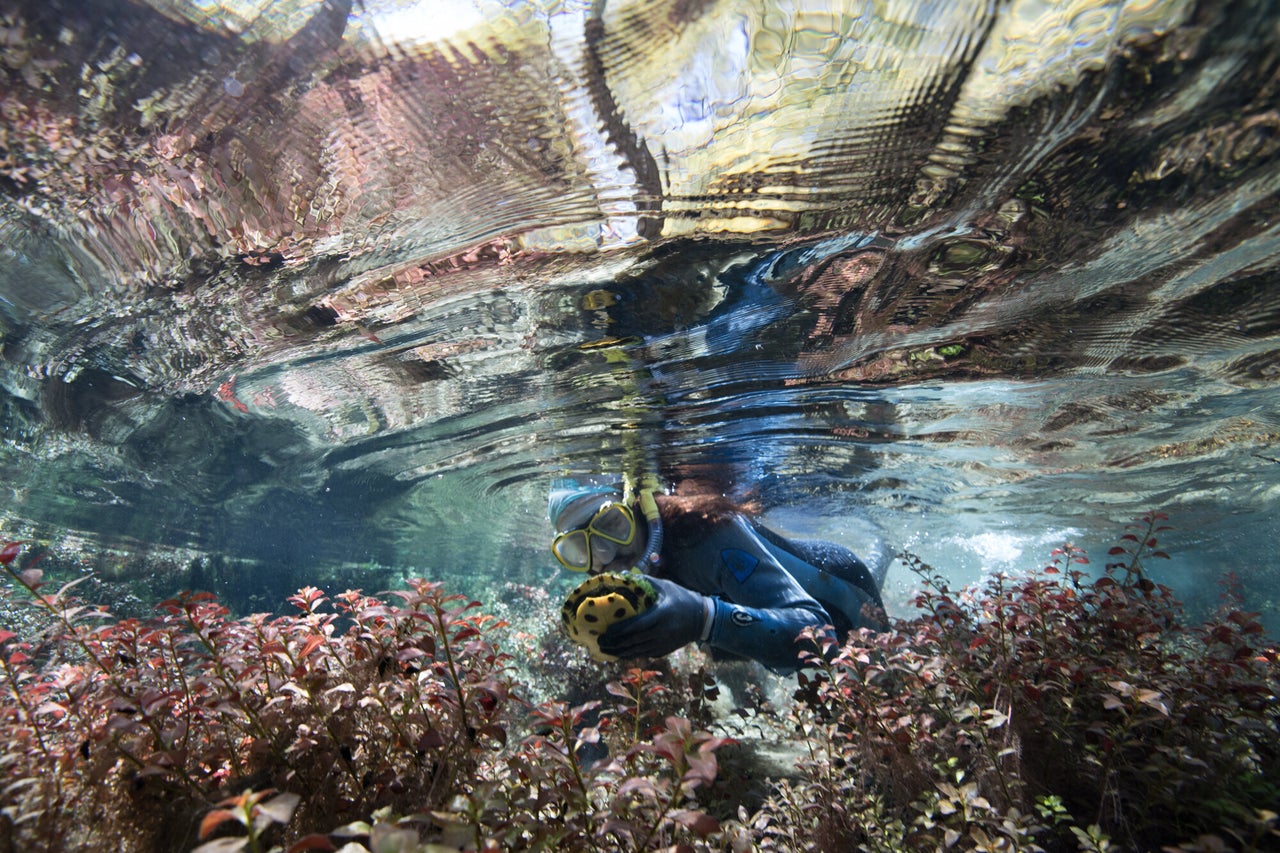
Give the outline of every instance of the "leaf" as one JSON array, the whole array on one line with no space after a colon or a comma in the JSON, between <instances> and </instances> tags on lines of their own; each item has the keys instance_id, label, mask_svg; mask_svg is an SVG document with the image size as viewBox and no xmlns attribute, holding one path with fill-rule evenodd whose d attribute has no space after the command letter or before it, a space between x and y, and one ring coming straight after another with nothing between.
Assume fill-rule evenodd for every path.
<instances>
[{"instance_id":1,"label":"leaf","mask_svg":"<svg viewBox=\"0 0 1280 853\"><path fill-rule=\"evenodd\" d=\"M191 853L240 853L247 848L248 842L247 838L220 838L203 844L194 849Z\"/></svg>"},{"instance_id":2,"label":"leaf","mask_svg":"<svg viewBox=\"0 0 1280 853\"><path fill-rule=\"evenodd\" d=\"M0 564L8 565L20 554L22 546L29 543L30 540L5 542L0 548Z\"/></svg>"},{"instance_id":3,"label":"leaf","mask_svg":"<svg viewBox=\"0 0 1280 853\"><path fill-rule=\"evenodd\" d=\"M134 778L139 780L154 777L162 777L169 774L169 770L157 764L148 764L134 774ZM238 816L233 814L232 817L239 820Z\"/></svg>"},{"instance_id":4,"label":"leaf","mask_svg":"<svg viewBox=\"0 0 1280 853\"><path fill-rule=\"evenodd\" d=\"M623 699L634 701L635 698L627 687L620 683L615 681L611 681L606 684L605 688L608 693Z\"/></svg>"},{"instance_id":5,"label":"leaf","mask_svg":"<svg viewBox=\"0 0 1280 853\"><path fill-rule=\"evenodd\" d=\"M424 750L442 747L447 743L439 731L435 729L431 729L424 733L419 739L416 745L417 749Z\"/></svg>"},{"instance_id":6,"label":"leaf","mask_svg":"<svg viewBox=\"0 0 1280 853\"><path fill-rule=\"evenodd\" d=\"M999 728L1004 725L1009 719L1008 715L996 709L987 709L983 711L983 716L989 718L982 724L991 729Z\"/></svg>"},{"instance_id":7,"label":"leaf","mask_svg":"<svg viewBox=\"0 0 1280 853\"><path fill-rule=\"evenodd\" d=\"M34 778L24 778L16 781L0 789L0 794L9 795L19 791L37 784L41 781Z\"/></svg>"},{"instance_id":8,"label":"leaf","mask_svg":"<svg viewBox=\"0 0 1280 853\"><path fill-rule=\"evenodd\" d=\"M302 851L314 850L333 851L337 849L329 838L323 835L315 834L311 834L301 838L289 847L287 853L302 853Z\"/></svg>"},{"instance_id":9,"label":"leaf","mask_svg":"<svg viewBox=\"0 0 1280 853\"><path fill-rule=\"evenodd\" d=\"M69 582L68 582L59 588L57 595L60 597L65 596L65 594L80 584L90 579L93 575L85 575Z\"/></svg>"},{"instance_id":10,"label":"leaf","mask_svg":"<svg viewBox=\"0 0 1280 853\"><path fill-rule=\"evenodd\" d=\"M715 818L703 812L694 810L678 809L671 813L671 818L691 829L700 836L704 838L710 834L719 830L720 824Z\"/></svg>"},{"instance_id":11,"label":"leaf","mask_svg":"<svg viewBox=\"0 0 1280 853\"><path fill-rule=\"evenodd\" d=\"M479 728L476 733L477 737L482 736L491 738L499 744L502 749L507 745L507 732L503 726L496 724L489 724Z\"/></svg>"},{"instance_id":12,"label":"leaf","mask_svg":"<svg viewBox=\"0 0 1280 853\"><path fill-rule=\"evenodd\" d=\"M324 641L324 637L317 635L312 635L307 640L299 652L299 658L306 658L320 646Z\"/></svg>"},{"instance_id":13,"label":"leaf","mask_svg":"<svg viewBox=\"0 0 1280 853\"><path fill-rule=\"evenodd\" d=\"M230 810L222 809L215 809L206 814L201 821L199 832L199 838L202 840L206 838L220 826L228 821L234 820L239 821L241 820L240 816Z\"/></svg>"},{"instance_id":14,"label":"leaf","mask_svg":"<svg viewBox=\"0 0 1280 853\"><path fill-rule=\"evenodd\" d=\"M732 737L722 736L717 737L709 737L698 745L698 752L706 752L715 750L727 745L735 745L739 742Z\"/></svg>"},{"instance_id":15,"label":"leaf","mask_svg":"<svg viewBox=\"0 0 1280 853\"><path fill-rule=\"evenodd\" d=\"M637 747L642 751L650 752L663 757L678 765L683 755L683 747L678 741L674 741L669 735L662 735L654 738L653 742L648 744L641 744Z\"/></svg>"},{"instance_id":16,"label":"leaf","mask_svg":"<svg viewBox=\"0 0 1280 853\"><path fill-rule=\"evenodd\" d=\"M349 838L367 836L370 832L372 828L370 824L364 821L356 821L351 823L341 826L333 830L330 834L342 838Z\"/></svg>"},{"instance_id":17,"label":"leaf","mask_svg":"<svg viewBox=\"0 0 1280 853\"><path fill-rule=\"evenodd\" d=\"M691 754L686 757L689 767L682 778L685 783L691 786L696 786L702 784L710 784L714 781L718 771L718 762L712 752Z\"/></svg>"},{"instance_id":18,"label":"leaf","mask_svg":"<svg viewBox=\"0 0 1280 853\"><path fill-rule=\"evenodd\" d=\"M68 713L66 708L62 705L56 702L48 701L37 707L35 711L36 714L51 714L58 719L65 717Z\"/></svg>"},{"instance_id":19,"label":"leaf","mask_svg":"<svg viewBox=\"0 0 1280 853\"><path fill-rule=\"evenodd\" d=\"M1158 711L1165 716L1169 716L1169 710L1163 699L1162 693L1158 691L1145 689L1137 691L1136 696L1139 701Z\"/></svg>"},{"instance_id":20,"label":"leaf","mask_svg":"<svg viewBox=\"0 0 1280 853\"><path fill-rule=\"evenodd\" d=\"M301 798L298 794L286 792L280 794L268 801L258 805L257 809L277 823L284 824L288 823Z\"/></svg>"},{"instance_id":21,"label":"leaf","mask_svg":"<svg viewBox=\"0 0 1280 853\"><path fill-rule=\"evenodd\" d=\"M620 797L635 793L651 799L657 799L658 792L654 784L650 779L643 777L632 777L625 780L619 787L616 794Z\"/></svg>"},{"instance_id":22,"label":"leaf","mask_svg":"<svg viewBox=\"0 0 1280 853\"><path fill-rule=\"evenodd\" d=\"M420 849L418 834L415 830L401 828L381 823L375 823L370 832L369 849L374 853L417 853ZM445 846L449 850L462 849L459 847ZM446 827L446 838L449 831Z\"/></svg>"}]
</instances>

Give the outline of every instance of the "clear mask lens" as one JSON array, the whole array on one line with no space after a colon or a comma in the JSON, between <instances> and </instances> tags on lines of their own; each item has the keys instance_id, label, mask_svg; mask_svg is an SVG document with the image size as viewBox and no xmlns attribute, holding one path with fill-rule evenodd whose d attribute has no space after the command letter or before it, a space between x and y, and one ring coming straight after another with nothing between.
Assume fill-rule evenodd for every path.
<instances>
[{"instance_id":1,"label":"clear mask lens","mask_svg":"<svg viewBox=\"0 0 1280 853\"><path fill-rule=\"evenodd\" d=\"M552 541L552 553L565 568L574 571L588 571L592 565L593 551L596 564L604 565L615 559L619 548L628 546L634 541L636 534L635 518L631 509L622 503L607 503L598 510L584 529L573 530L560 534Z\"/></svg>"},{"instance_id":2,"label":"clear mask lens","mask_svg":"<svg viewBox=\"0 0 1280 853\"><path fill-rule=\"evenodd\" d=\"M636 528L634 517L629 508L624 505L615 503L607 505L599 511L588 526L589 531L619 545L629 545L634 539Z\"/></svg>"},{"instance_id":3,"label":"clear mask lens","mask_svg":"<svg viewBox=\"0 0 1280 853\"><path fill-rule=\"evenodd\" d=\"M584 571L590 567L591 559L591 551L588 533L586 530L576 530L562 534L555 539L552 546L552 551L562 565L571 570Z\"/></svg>"}]
</instances>

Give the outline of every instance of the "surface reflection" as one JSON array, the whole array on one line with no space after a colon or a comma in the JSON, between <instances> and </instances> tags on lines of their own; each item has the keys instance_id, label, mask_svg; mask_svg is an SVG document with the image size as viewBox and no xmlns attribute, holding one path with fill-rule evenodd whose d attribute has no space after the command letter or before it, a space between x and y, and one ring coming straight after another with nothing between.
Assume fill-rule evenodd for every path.
<instances>
[{"instance_id":1,"label":"surface reflection","mask_svg":"<svg viewBox=\"0 0 1280 853\"><path fill-rule=\"evenodd\" d=\"M0 315L5 511L14 525L80 542L202 550L326 566L376 561L481 577L543 572L542 490L556 472L613 469L636 457L673 480L717 469L716 486L804 516L835 538L852 513L870 513L902 545L966 542L1013 527L1034 540L1071 529L1084 537L1154 506L1184 517L1188 571L1247 525L1257 546L1234 553L1238 569L1267 586L1280 467L1278 405L1280 117L1276 102L1280 22L1270 3L1103 3L459 2L452 4L272 0L219 4L8 2L0 20ZM995 566L982 545L965 571Z\"/></svg>"}]
</instances>

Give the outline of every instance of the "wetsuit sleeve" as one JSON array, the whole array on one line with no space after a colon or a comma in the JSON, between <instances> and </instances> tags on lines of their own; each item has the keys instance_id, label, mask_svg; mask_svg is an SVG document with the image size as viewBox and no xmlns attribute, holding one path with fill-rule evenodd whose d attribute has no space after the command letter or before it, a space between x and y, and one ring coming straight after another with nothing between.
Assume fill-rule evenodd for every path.
<instances>
[{"instance_id":1,"label":"wetsuit sleeve","mask_svg":"<svg viewBox=\"0 0 1280 853\"><path fill-rule=\"evenodd\" d=\"M807 627L820 627L831 620L813 614L811 610L798 608L752 608L717 598L711 630L707 642L714 648L739 657L755 659L776 673L785 674L795 671L802 662L800 656L802 651L818 651L817 645L806 644L799 640L800 633ZM814 606L819 613L825 613L815 601Z\"/></svg>"},{"instance_id":2,"label":"wetsuit sleeve","mask_svg":"<svg viewBox=\"0 0 1280 853\"><path fill-rule=\"evenodd\" d=\"M804 646L796 640L804 628L825 626L832 621L821 605L786 571L744 519L738 518L717 525L702 544L679 565L680 582L714 598L714 612L706 641L712 648L738 656L755 659L776 672L793 672L800 664L799 655Z\"/></svg>"}]
</instances>

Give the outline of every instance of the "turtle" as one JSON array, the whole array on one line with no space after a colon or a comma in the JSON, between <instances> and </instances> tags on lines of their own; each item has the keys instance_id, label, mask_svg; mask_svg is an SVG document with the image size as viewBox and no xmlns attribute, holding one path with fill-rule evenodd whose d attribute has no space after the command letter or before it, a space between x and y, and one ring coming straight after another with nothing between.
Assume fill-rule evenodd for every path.
<instances>
[{"instance_id":1,"label":"turtle","mask_svg":"<svg viewBox=\"0 0 1280 853\"><path fill-rule=\"evenodd\" d=\"M657 603L657 589L641 574L633 571L624 573L604 573L588 578L570 593L561 609L561 620L571 639L588 650L593 659L601 662L617 660L599 649L598 638L614 623L644 612Z\"/></svg>"}]
</instances>

